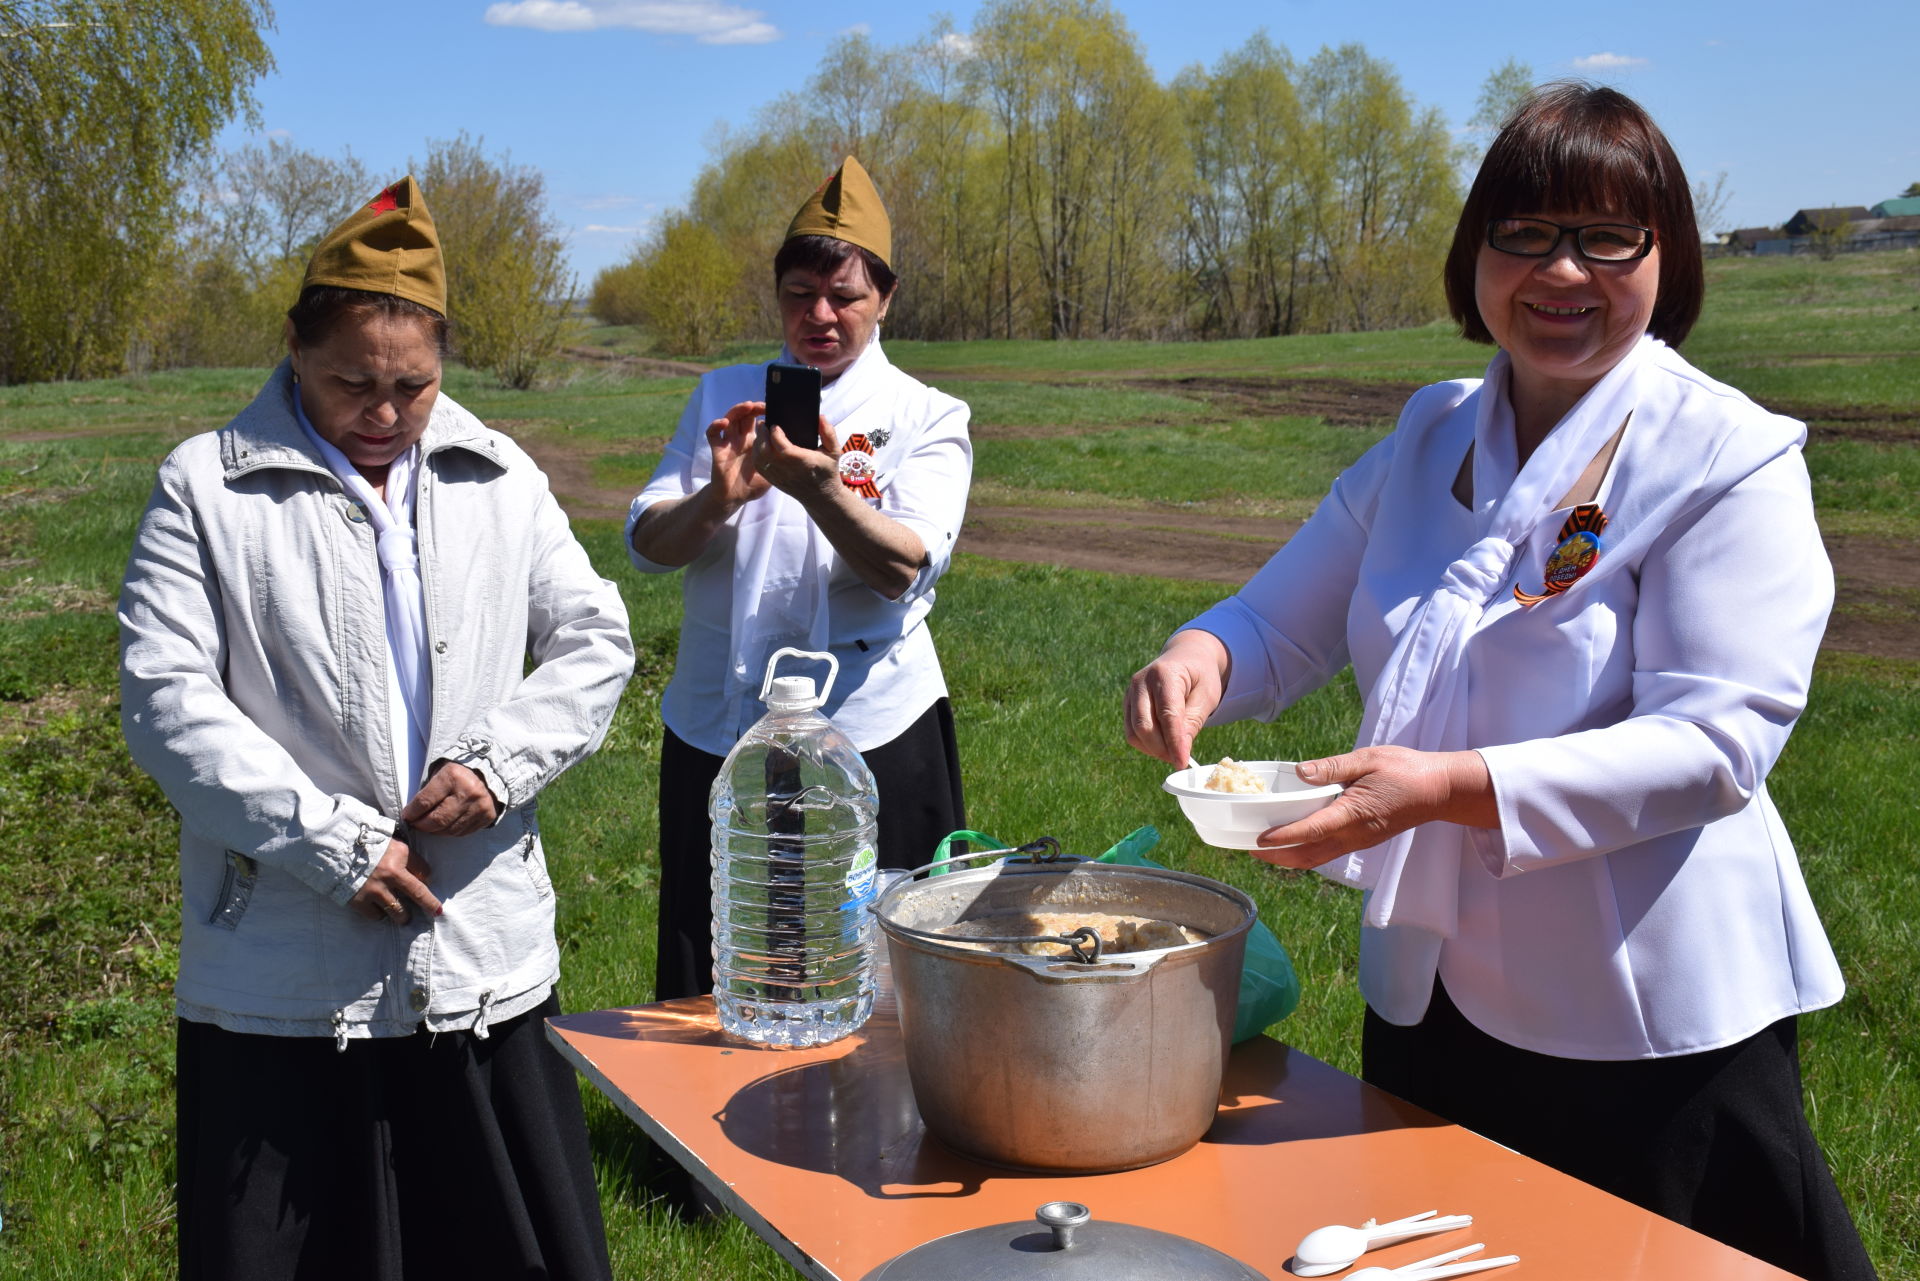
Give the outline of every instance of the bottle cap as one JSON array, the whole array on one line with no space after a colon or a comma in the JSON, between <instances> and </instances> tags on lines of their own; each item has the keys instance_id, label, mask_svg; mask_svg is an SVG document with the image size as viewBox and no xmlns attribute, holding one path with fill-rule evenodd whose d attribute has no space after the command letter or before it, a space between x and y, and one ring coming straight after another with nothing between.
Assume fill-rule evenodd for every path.
<instances>
[{"instance_id":1,"label":"bottle cap","mask_svg":"<svg viewBox=\"0 0 1920 1281\"><path fill-rule=\"evenodd\" d=\"M770 710L783 711L811 710L820 706L823 700L816 693L815 683L811 677L777 677L771 683L771 690L765 702Z\"/></svg>"}]
</instances>

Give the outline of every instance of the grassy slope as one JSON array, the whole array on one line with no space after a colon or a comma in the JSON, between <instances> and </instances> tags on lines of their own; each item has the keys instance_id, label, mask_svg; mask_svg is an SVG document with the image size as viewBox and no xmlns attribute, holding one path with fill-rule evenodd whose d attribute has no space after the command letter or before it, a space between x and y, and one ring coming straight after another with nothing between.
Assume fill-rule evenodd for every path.
<instances>
[{"instance_id":1,"label":"grassy slope","mask_svg":"<svg viewBox=\"0 0 1920 1281\"><path fill-rule=\"evenodd\" d=\"M142 380L0 390L0 940L0 1277L137 1277L170 1275L170 1027L166 994L176 938L171 811L127 761L117 733L111 600L153 463L181 433L217 425L258 386L258 371L197 371ZM1345 892L1199 847L1157 787L1158 769L1117 740L1114 695L1167 631L1216 595L1210 587L962 559L943 587L934 625L957 705L973 820L1009 841L1049 832L1087 853L1146 821L1166 832L1161 857L1247 887L1296 959L1306 998L1281 1033L1304 1049L1349 1069L1357 1066L1354 909ZM1920 1277L1920 1159L1911 1148L1916 1124L1920 876L1906 852L1920 745L1920 670L1844 659L1823 661L1812 705L1772 783L1849 976L1849 1000L1803 1021L1810 1107L1885 1276ZM1082 423L1089 435L1003 439L981 458L982 490L1028 502L1144 502L1155 495L1218 511L1302 512L1330 473L1378 433L1309 421L1226 422L1181 397L1102 386L1117 373L1317 374L1408 379L1467 373L1485 356L1434 327L1394 334L1170 347L1135 344L892 344L895 360L971 397L984 419L1013 426ZM569 1007L585 1009L648 999L658 697L672 660L678 584L625 572L614 529L597 525L581 535L628 596L643 661L603 751L557 784L545 808L560 886ZM1714 263L1712 307L1688 353L1711 371L1775 401L1912 406L1920 386L1915 254L1833 263ZM584 374L537 394L492 391L456 370L452 392L510 431L565 433L607 449L606 475L639 478L675 419L688 384ZM737 1224L665 1224L644 1206L629 1124L588 1092L619 1275L783 1277L791 1273ZM1828 525L1913 538L1915 449L1900 440L1819 442L1809 451ZM1208 731L1209 752L1313 754L1349 742L1358 711L1350 684L1335 684L1275 724ZM1149 484L1169 456L1196 464L1175 493ZM1023 783L1043 763L1063 782L1043 794Z\"/></svg>"}]
</instances>

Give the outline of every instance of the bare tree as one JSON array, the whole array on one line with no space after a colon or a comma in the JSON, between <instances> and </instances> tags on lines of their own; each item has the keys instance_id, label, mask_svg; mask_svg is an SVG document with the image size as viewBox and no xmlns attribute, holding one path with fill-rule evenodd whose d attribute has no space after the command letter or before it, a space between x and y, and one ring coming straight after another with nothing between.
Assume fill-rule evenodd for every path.
<instances>
[{"instance_id":1,"label":"bare tree","mask_svg":"<svg viewBox=\"0 0 1920 1281\"><path fill-rule=\"evenodd\" d=\"M1724 225L1725 210L1733 194L1727 189L1728 176L1725 170L1720 170L1710 179L1703 177L1695 180L1692 186L1692 198L1697 226L1700 232L1709 235L1718 235L1730 229Z\"/></svg>"}]
</instances>

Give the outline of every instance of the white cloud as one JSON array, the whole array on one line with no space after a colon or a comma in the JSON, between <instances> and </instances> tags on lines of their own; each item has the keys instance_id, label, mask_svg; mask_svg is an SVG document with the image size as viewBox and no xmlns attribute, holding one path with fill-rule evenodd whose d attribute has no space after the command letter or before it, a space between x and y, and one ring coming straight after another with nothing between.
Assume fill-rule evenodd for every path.
<instances>
[{"instance_id":1,"label":"white cloud","mask_svg":"<svg viewBox=\"0 0 1920 1281\"><path fill-rule=\"evenodd\" d=\"M620 225L588 224L581 229L584 233L597 234L635 235L646 229L648 224L642 224L633 225Z\"/></svg>"},{"instance_id":2,"label":"white cloud","mask_svg":"<svg viewBox=\"0 0 1920 1281\"><path fill-rule=\"evenodd\" d=\"M484 20L491 25L530 27L550 31L576 31L591 30L596 26L595 15L585 5L574 0L517 0L513 3L501 3L488 6Z\"/></svg>"},{"instance_id":3,"label":"white cloud","mask_svg":"<svg viewBox=\"0 0 1920 1281\"><path fill-rule=\"evenodd\" d=\"M780 32L772 25L761 22L746 22L709 35L698 35L700 42L721 45L762 44L780 40Z\"/></svg>"},{"instance_id":4,"label":"white cloud","mask_svg":"<svg viewBox=\"0 0 1920 1281\"><path fill-rule=\"evenodd\" d=\"M971 57L976 52L976 44L972 37L964 33L950 31L942 35L938 43L942 51L956 57L963 58Z\"/></svg>"},{"instance_id":5,"label":"white cloud","mask_svg":"<svg viewBox=\"0 0 1920 1281\"><path fill-rule=\"evenodd\" d=\"M705 44L765 44L780 39L779 29L763 21L764 13L715 0L510 0L489 5L483 18L489 25L525 27L548 31L569 32L625 28L663 35L691 36Z\"/></svg>"},{"instance_id":6,"label":"white cloud","mask_svg":"<svg viewBox=\"0 0 1920 1281\"><path fill-rule=\"evenodd\" d=\"M870 23L862 21L842 29L840 34L847 35L870 36L872 29Z\"/></svg>"},{"instance_id":7,"label":"white cloud","mask_svg":"<svg viewBox=\"0 0 1920 1281\"><path fill-rule=\"evenodd\" d=\"M270 139L274 139L291 140L294 136L291 130L280 128L266 130L264 136Z\"/></svg>"},{"instance_id":8,"label":"white cloud","mask_svg":"<svg viewBox=\"0 0 1920 1281\"><path fill-rule=\"evenodd\" d=\"M1572 65L1577 69L1584 71L1601 71L1620 70L1648 65L1648 60L1640 57L1616 54L1611 52L1603 52L1574 59Z\"/></svg>"},{"instance_id":9,"label":"white cloud","mask_svg":"<svg viewBox=\"0 0 1920 1281\"><path fill-rule=\"evenodd\" d=\"M630 195L607 194L585 198L578 202L580 207L591 210L618 208L639 203L639 197Z\"/></svg>"}]
</instances>

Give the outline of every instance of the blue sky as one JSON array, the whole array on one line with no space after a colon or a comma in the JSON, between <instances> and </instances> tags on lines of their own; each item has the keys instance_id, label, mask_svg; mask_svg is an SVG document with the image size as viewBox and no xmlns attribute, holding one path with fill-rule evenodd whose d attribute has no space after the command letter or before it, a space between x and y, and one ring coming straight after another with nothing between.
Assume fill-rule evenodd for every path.
<instances>
[{"instance_id":1,"label":"blue sky","mask_svg":"<svg viewBox=\"0 0 1920 1281\"><path fill-rule=\"evenodd\" d=\"M279 69L257 85L262 131L328 155L349 148L381 176L398 176L431 138L479 135L490 153L540 168L584 290L596 270L624 258L655 216L682 203L720 131L749 124L759 106L807 81L833 37L856 28L887 47L919 39L942 11L965 31L978 4L719 2L715 0L282 0L270 41ZM1116 4L1163 82L1194 62L1210 64L1259 29L1303 59L1325 45L1357 43L1396 67L1411 98L1463 127L1487 74L1513 56L1544 78L1579 74L1614 85L1643 102L1668 133L1691 175L1727 172L1728 226L1775 225L1803 206L1875 203L1920 180L1920 97L1913 88L1913 57L1920 48L1920 3L1885 0L1826 5L1629 0L1498 5L1329 0L1119 0ZM235 125L220 140L228 147L247 141L253 131ZM806 193L769 192L784 208Z\"/></svg>"}]
</instances>

